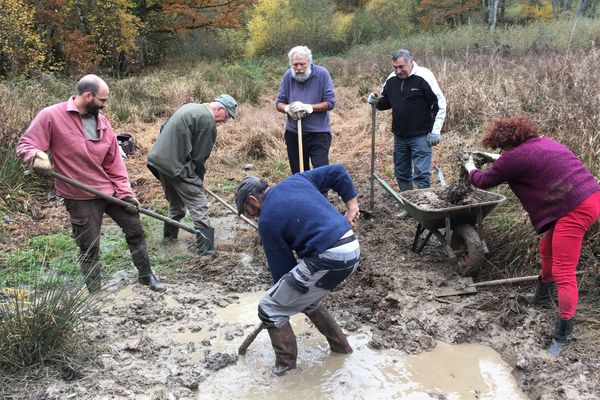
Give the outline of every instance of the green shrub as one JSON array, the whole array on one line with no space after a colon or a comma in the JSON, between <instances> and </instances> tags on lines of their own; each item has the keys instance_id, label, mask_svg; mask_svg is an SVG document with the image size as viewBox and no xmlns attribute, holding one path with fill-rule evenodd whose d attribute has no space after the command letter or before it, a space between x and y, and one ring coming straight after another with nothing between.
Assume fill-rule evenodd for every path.
<instances>
[{"instance_id":1,"label":"green shrub","mask_svg":"<svg viewBox=\"0 0 600 400\"><path fill-rule=\"evenodd\" d=\"M48 363L69 364L77 357L78 349L83 338L83 332L79 329L83 317L97 308L99 299L90 295L81 285L58 275L48 275L34 278L34 285L28 289L29 298L4 296L0 304L0 370L4 376L18 372L26 371L34 367Z\"/></svg>"},{"instance_id":2,"label":"green shrub","mask_svg":"<svg viewBox=\"0 0 600 400\"><path fill-rule=\"evenodd\" d=\"M41 189L46 187L50 184L47 180L41 179L30 171L16 155L13 149L0 149L0 214L8 214L16 212L35 212L29 206L32 194L39 193Z\"/></svg>"}]
</instances>

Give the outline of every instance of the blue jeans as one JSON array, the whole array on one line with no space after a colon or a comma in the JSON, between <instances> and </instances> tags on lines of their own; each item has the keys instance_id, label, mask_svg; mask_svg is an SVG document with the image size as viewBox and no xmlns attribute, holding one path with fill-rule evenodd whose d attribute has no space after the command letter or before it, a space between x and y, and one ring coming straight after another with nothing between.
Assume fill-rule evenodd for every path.
<instances>
[{"instance_id":1,"label":"blue jeans","mask_svg":"<svg viewBox=\"0 0 600 400\"><path fill-rule=\"evenodd\" d=\"M415 137L401 138L394 136L394 147L393 152L394 170L394 174L401 191L412 189L413 182L417 189L429 188L430 184L432 153L431 145L427 141L427 134Z\"/></svg>"}]
</instances>

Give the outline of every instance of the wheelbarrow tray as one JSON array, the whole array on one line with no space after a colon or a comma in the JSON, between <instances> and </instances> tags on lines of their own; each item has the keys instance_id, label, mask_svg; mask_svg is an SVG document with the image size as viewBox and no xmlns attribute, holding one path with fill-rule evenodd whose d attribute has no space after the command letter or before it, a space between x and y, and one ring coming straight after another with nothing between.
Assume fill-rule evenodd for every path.
<instances>
[{"instance_id":1,"label":"wheelbarrow tray","mask_svg":"<svg viewBox=\"0 0 600 400\"><path fill-rule=\"evenodd\" d=\"M429 188L406 191L397 193L402 200L404 208L410 216L416 220L422 227L430 230L444 228L446 227L446 217L450 218L450 229L465 224L475 225L484 218L499 204L505 201L506 197L502 195L487 191L476 189L478 196L485 200L473 204L434 209L427 206L424 207L414 203L410 198L411 193L428 191L437 192L434 188Z\"/></svg>"}]
</instances>

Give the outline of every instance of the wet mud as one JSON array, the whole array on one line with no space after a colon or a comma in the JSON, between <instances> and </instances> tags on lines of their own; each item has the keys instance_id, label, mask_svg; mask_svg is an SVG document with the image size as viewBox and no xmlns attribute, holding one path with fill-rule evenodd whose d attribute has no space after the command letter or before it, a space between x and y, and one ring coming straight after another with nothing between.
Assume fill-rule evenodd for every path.
<instances>
[{"instance_id":1,"label":"wet mud","mask_svg":"<svg viewBox=\"0 0 600 400\"><path fill-rule=\"evenodd\" d=\"M160 277L169 289L166 293L154 293L137 284L132 271L116 277L104 289L105 305L98 313L87 318L84 325L91 359L72 371L68 380L53 373L50 366L39 374L47 377L25 388L14 398L153 399L194 399L217 398L238 380L260 384L263 398L279 385L289 390L285 380L277 382L270 372L273 356L266 332L261 333L244 357L237 357L237 348L257 323L256 302L249 304L240 293L254 293L257 299L271 285L266 262L255 230L239 221L230 220L223 224L217 237L217 254L198 258L196 262ZM600 367L590 348L598 341L584 325L575 327L582 335L556 359L549 359L545 354L555 310L534 308L520 303L517 292L530 290L531 286L495 287L470 295L435 298L434 293L439 286L451 286L461 278L435 241L430 242L419 256L410 250L417 222L410 218L401 221L393 217L399 207L389 196L378 189L373 214L361 221L355 230L361 244L362 256L360 268L327 298L325 303L356 346L360 337L365 351L392 351L403 357L418 356L447 344L475 344L489 346L501 355L519 390L532 399L593 399L600 391L596 384ZM328 353L326 343L314 328L307 330L297 329L300 355L299 364L307 364L306 352ZM335 387L323 391L319 398L364 398L365 392L352 392L337 380ZM484 396L474 388L468 395L453 397L440 391L426 391L423 398L516 398ZM343 362L333 357L336 373L344 373ZM312 369L300 366L295 376L306 377ZM185 251L186 246L180 243L161 251ZM226 398L254 398L240 390ZM393 393L373 391L382 398L395 398ZM320 338L319 345L309 345L305 340L315 337ZM231 218L227 212L214 212L216 218ZM359 188L363 201L369 189L366 185ZM235 316L225 319L220 314L226 310ZM377 378L365 384L377 387ZM297 383L292 386L300 391L301 384ZM332 200L341 209L341 202Z\"/></svg>"}]
</instances>

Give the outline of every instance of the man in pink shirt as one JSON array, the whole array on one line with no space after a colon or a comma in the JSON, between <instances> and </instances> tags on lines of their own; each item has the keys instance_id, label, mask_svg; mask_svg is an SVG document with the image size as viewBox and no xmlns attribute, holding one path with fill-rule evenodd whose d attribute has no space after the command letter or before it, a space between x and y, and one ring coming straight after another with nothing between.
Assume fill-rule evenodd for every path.
<instances>
[{"instance_id":1,"label":"man in pink shirt","mask_svg":"<svg viewBox=\"0 0 600 400\"><path fill-rule=\"evenodd\" d=\"M19 156L36 171L42 173L53 168L57 172L99 191L131 203L132 207L124 208L59 180L55 181L56 194L63 198L71 221L73 236L79 248L79 263L89 292L97 292L101 286L101 268L99 262L99 243L103 214L108 214L123 230L133 261L139 272L138 282L156 291L167 290L154 275L151 269L145 238L138 211L139 203L131 189L124 162L121 157L116 136L107 118L99 113L109 98L109 85L96 75L86 75L77 83L75 95L67 101L44 108L35 118L19 141L16 151ZM50 152L52 159L51 163L46 152Z\"/></svg>"}]
</instances>

